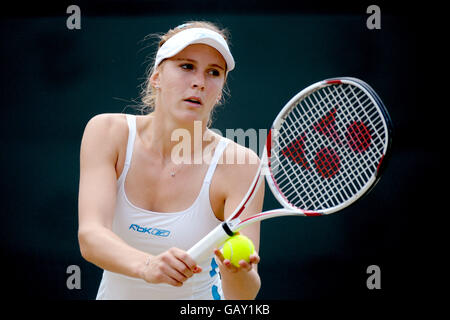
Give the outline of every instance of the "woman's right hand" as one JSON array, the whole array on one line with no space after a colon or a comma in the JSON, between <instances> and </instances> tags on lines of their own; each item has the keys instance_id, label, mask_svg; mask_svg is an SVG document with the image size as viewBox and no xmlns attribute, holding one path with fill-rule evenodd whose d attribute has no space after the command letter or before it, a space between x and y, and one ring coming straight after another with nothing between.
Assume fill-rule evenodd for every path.
<instances>
[{"instance_id":1,"label":"woman's right hand","mask_svg":"<svg viewBox=\"0 0 450 320\"><path fill-rule=\"evenodd\" d=\"M147 282L156 284L159 283L166 283L173 286L180 287L182 284L196 273L201 273L201 269L192 258L188 255L186 251L174 247L156 256L150 256L144 269L143 278Z\"/></svg>"}]
</instances>

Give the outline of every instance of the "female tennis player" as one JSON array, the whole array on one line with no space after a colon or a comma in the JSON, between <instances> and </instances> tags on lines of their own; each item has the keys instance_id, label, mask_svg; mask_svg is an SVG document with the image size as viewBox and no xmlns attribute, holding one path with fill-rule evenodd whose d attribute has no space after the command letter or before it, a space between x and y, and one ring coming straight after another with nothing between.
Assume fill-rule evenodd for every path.
<instances>
[{"instance_id":1,"label":"female tennis player","mask_svg":"<svg viewBox=\"0 0 450 320\"><path fill-rule=\"evenodd\" d=\"M255 299L260 287L260 280L257 270L260 226L254 223L243 232L254 242L256 251L250 258L250 264L242 260L238 269L223 257L219 250L214 250L206 263L198 264L185 252L230 215L239 204L249 188L259 165L259 159L253 151L222 137L208 128L214 106L221 100L228 73L234 68L234 60L229 49L224 32L209 22L191 22L172 29L162 37L154 62L149 69L142 100L151 111L143 115L103 114L95 116L87 123L81 144L80 160L79 213L79 242L82 256L104 270L96 299ZM244 216L261 212L264 192L262 187L252 203L245 211ZM190 140L189 147L183 149L182 161L177 161L174 150ZM174 132L185 133L180 141L173 138ZM196 126L201 129L200 140L195 133Z\"/></svg>"}]
</instances>

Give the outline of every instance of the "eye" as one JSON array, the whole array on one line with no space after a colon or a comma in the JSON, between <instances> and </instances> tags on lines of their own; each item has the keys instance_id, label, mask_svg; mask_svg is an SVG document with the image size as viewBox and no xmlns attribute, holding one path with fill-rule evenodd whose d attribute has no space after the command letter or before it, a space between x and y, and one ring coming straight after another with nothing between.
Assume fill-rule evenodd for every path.
<instances>
[{"instance_id":1,"label":"eye","mask_svg":"<svg viewBox=\"0 0 450 320\"><path fill-rule=\"evenodd\" d=\"M188 70L192 70L194 69L194 65L190 63L183 63L185 64L181 64L180 67L183 69Z\"/></svg>"},{"instance_id":2,"label":"eye","mask_svg":"<svg viewBox=\"0 0 450 320\"><path fill-rule=\"evenodd\" d=\"M208 75L209 74L213 76L216 77L220 76L220 72L216 69L211 69L208 71Z\"/></svg>"}]
</instances>

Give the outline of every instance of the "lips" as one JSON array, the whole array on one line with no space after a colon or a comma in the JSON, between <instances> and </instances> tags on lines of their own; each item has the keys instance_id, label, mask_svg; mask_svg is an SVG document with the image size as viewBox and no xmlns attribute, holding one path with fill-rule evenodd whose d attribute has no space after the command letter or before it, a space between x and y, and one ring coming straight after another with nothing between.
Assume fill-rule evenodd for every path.
<instances>
[{"instance_id":1,"label":"lips","mask_svg":"<svg viewBox=\"0 0 450 320\"><path fill-rule=\"evenodd\" d=\"M183 100L185 101L195 105L201 106L202 105L202 101L201 98L193 96L189 97Z\"/></svg>"}]
</instances>

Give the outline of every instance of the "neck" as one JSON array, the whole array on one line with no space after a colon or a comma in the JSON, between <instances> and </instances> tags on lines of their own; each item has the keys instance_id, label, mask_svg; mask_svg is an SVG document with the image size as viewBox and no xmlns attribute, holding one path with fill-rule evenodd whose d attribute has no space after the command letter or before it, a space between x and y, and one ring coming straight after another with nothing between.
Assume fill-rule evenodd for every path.
<instances>
[{"instance_id":1,"label":"neck","mask_svg":"<svg viewBox=\"0 0 450 320\"><path fill-rule=\"evenodd\" d=\"M182 124L169 121L163 121L151 114L147 116L147 120L143 129L144 136L146 137L146 143L150 151L160 156L163 162L174 162L175 164L188 163L201 164L204 147L211 142L212 138L206 127L206 122L196 121Z\"/></svg>"}]
</instances>

